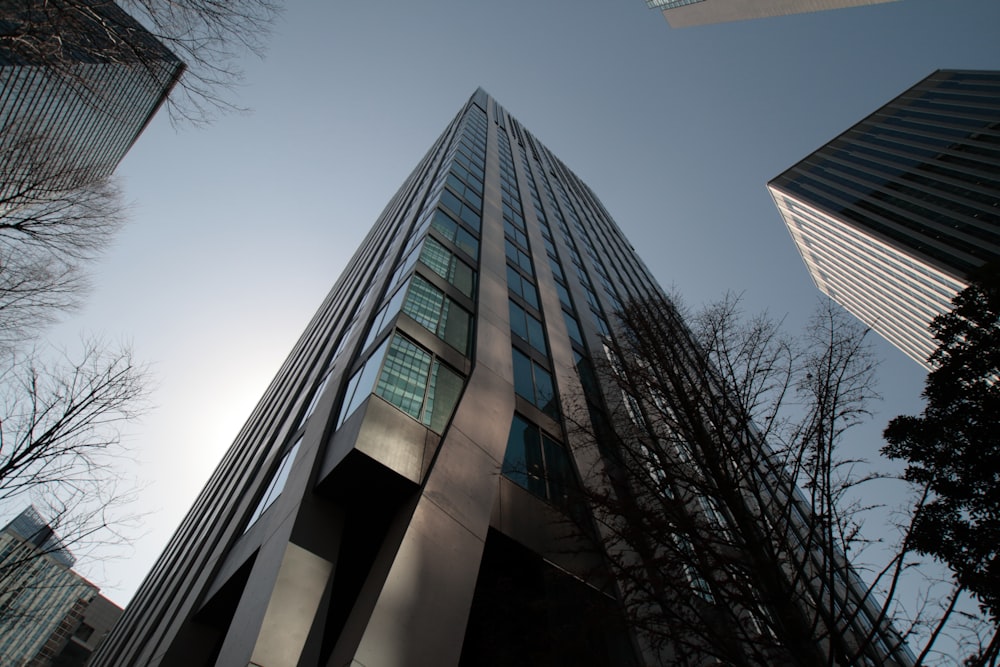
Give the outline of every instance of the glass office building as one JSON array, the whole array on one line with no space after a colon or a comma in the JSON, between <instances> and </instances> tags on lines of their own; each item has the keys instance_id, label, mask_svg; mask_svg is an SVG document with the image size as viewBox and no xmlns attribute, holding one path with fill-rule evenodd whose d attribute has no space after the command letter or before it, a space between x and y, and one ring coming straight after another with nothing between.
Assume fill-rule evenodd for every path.
<instances>
[{"instance_id":1,"label":"glass office building","mask_svg":"<svg viewBox=\"0 0 1000 667\"><path fill-rule=\"evenodd\" d=\"M6 4L0 27L0 172L4 176L0 191L0 205L16 205L47 191L71 189L110 175L167 97L183 71L185 65L114 2L73 3L25 1ZM50 24L58 25L58 32L45 32Z\"/></svg>"},{"instance_id":2,"label":"glass office building","mask_svg":"<svg viewBox=\"0 0 1000 667\"><path fill-rule=\"evenodd\" d=\"M623 396L614 386L597 387L592 368L613 340L614 314L630 301L662 296L661 290L593 192L483 90L474 93L386 207L309 325L97 657L93 665L258 665L264 667L315 665L639 665L644 648L619 615L613 585L593 581L604 560L566 518L585 512L575 492L600 470L598 448L581 446L570 423L585 401L597 411Z\"/></svg>"},{"instance_id":3,"label":"glass office building","mask_svg":"<svg viewBox=\"0 0 1000 667\"><path fill-rule=\"evenodd\" d=\"M0 531L0 664L37 667L50 667L54 665L82 665L120 616L122 610L99 594L97 587L72 569L76 559L53 529L34 507L27 507Z\"/></svg>"},{"instance_id":4,"label":"glass office building","mask_svg":"<svg viewBox=\"0 0 1000 667\"><path fill-rule=\"evenodd\" d=\"M938 70L771 181L767 186L815 283L824 292L912 358L924 365L936 346L927 328L934 316L951 309L950 299L968 284L970 273L980 266L1000 261L1000 72Z\"/></svg>"}]
</instances>

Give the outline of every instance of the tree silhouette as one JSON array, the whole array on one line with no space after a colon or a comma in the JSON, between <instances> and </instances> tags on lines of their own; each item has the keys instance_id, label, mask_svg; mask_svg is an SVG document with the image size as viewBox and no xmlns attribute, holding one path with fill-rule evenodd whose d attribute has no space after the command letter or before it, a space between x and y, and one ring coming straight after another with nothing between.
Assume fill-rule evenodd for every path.
<instances>
[{"instance_id":1,"label":"tree silhouette","mask_svg":"<svg viewBox=\"0 0 1000 667\"><path fill-rule=\"evenodd\" d=\"M868 415L875 365L862 328L828 301L820 308L802 339L789 338L769 317L742 318L736 299L729 299L692 318L683 318L666 298L627 304L620 314L615 346L607 341L607 361L596 368L604 386L614 388L602 407L589 391L574 440L591 442L599 451L605 485L592 483L603 476L584 472L584 503L591 508L597 534L619 587L626 617L664 664L801 665L908 664L912 657L890 625L892 607L860 578L845 556L864 550L860 508L848 499L853 488L870 478L856 460L844 459L837 450L844 433ZM896 571L891 567L872 578L887 586Z\"/></svg>"},{"instance_id":2,"label":"tree silhouette","mask_svg":"<svg viewBox=\"0 0 1000 667\"><path fill-rule=\"evenodd\" d=\"M927 492L927 501L916 510L909 544L917 552L934 557L949 567L959 588L969 592L995 625L1000 624L1000 381L1000 273L994 268L983 271L973 283L954 298L952 310L935 318L930 327L938 346L929 359L933 370L928 374L923 393L926 403L921 416L898 416L886 427L884 455L906 461L905 478ZM984 649L981 659L996 661L1000 645L996 636Z\"/></svg>"}]
</instances>

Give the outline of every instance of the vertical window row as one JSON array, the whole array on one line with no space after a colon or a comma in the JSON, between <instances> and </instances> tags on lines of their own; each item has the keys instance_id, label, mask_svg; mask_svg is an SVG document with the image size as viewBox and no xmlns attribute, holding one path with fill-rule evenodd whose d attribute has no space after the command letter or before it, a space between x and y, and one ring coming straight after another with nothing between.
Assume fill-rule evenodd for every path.
<instances>
[{"instance_id":1,"label":"vertical window row","mask_svg":"<svg viewBox=\"0 0 1000 667\"><path fill-rule=\"evenodd\" d=\"M571 220L576 231L576 237L582 243L591 259L606 293L615 303L619 303L616 291L608 275L602 259L593 244L565 188L557 177L554 181L563 205L566 216ZM575 271L584 290L591 318L596 330L605 338L610 336L610 328L591 281L575 243L571 240L573 236L562 219L561 229L566 239Z\"/></svg>"},{"instance_id":2,"label":"vertical window row","mask_svg":"<svg viewBox=\"0 0 1000 667\"><path fill-rule=\"evenodd\" d=\"M559 442L523 416L514 413L502 469L504 476L535 495L570 511L575 509L575 492L579 485L569 453Z\"/></svg>"},{"instance_id":3,"label":"vertical window row","mask_svg":"<svg viewBox=\"0 0 1000 667\"><path fill-rule=\"evenodd\" d=\"M553 419L559 419L559 409L551 369L551 364L534 281L535 277L530 257L527 233L510 142L505 132L499 131L498 137L504 232L508 279L510 320L515 393Z\"/></svg>"},{"instance_id":4,"label":"vertical window row","mask_svg":"<svg viewBox=\"0 0 1000 667\"><path fill-rule=\"evenodd\" d=\"M469 105L434 182L429 188L424 207L411 231L386 290L387 296L372 323L363 349L369 349L402 313L465 356L470 354L473 305L478 258L487 130L485 113L477 105ZM463 386L464 377L441 361L433 351L424 348L399 330L391 331L349 379L338 420L338 427L373 393L401 411L439 433L446 428ZM402 324L404 330L413 324Z\"/></svg>"}]
</instances>

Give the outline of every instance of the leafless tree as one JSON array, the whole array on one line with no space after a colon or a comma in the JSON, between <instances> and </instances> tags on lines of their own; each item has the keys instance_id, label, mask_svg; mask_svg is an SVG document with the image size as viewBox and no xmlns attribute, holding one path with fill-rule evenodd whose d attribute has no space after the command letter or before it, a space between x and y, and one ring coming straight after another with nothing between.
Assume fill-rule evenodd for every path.
<instances>
[{"instance_id":1,"label":"leafless tree","mask_svg":"<svg viewBox=\"0 0 1000 667\"><path fill-rule=\"evenodd\" d=\"M25 549L20 557L6 557L0 569L0 589L4 580L20 580L23 568L48 551L66 549L81 558L97 546L122 545L128 541L122 532L135 518L127 507L137 487L124 476L121 459L128 454L121 441L121 428L143 412L147 393L145 368L136 364L128 347L114 348L99 340L88 340L78 356L44 354L37 349L12 352L0 374L0 506L13 513L28 505L35 505L48 526L61 538L44 547L41 540L35 549Z\"/></svg>"},{"instance_id":2,"label":"leafless tree","mask_svg":"<svg viewBox=\"0 0 1000 667\"><path fill-rule=\"evenodd\" d=\"M172 120L199 124L211 120L218 112L238 109L232 98L232 89L242 78L242 59L248 54L262 56L271 25L279 13L279 3L271 0L123 0L120 7L112 0L8 0L2 4L3 29L0 33L0 52L19 62L44 63L51 73L86 90L88 86L81 63L117 63L144 71L156 80L162 78L167 49L186 64L186 70L168 102Z\"/></svg>"},{"instance_id":3,"label":"leafless tree","mask_svg":"<svg viewBox=\"0 0 1000 667\"><path fill-rule=\"evenodd\" d=\"M802 337L790 339L770 317L742 318L737 300L731 298L683 320L672 302L665 299L629 304L620 315L616 347L608 342L606 361L595 370L613 390L600 406L589 400L576 440L589 438L600 451L603 484L585 484L584 499L589 506L628 616L660 659L675 665L822 665L911 664L914 659L904 641L921 633L929 650L947 624L962 620L946 607L940 614L907 616L896 601L900 579L915 563L902 533L899 549L873 568L863 556L869 543L861 528L869 510L858 487L877 478L862 460L843 456L841 445L845 432L869 416L876 364L862 328L829 301L820 307Z\"/></svg>"},{"instance_id":4,"label":"leafless tree","mask_svg":"<svg viewBox=\"0 0 1000 667\"><path fill-rule=\"evenodd\" d=\"M39 151L37 145L46 139L26 135L15 141L6 142L0 152L0 334L0 351L6 352L37 335L44 326L77 305L87 288L85 267L105 249L123 223L126 210L121 194L112 179L93 178L88 171L72 165L73 159L62 160L63 150Z\"/></svg>"}]
</instances>

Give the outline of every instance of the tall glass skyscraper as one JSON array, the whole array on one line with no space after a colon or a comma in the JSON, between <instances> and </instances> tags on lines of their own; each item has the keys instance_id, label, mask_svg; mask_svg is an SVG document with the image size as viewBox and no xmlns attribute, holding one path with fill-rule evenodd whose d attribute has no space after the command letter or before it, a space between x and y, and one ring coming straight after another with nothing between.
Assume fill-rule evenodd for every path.
<instances>
[{"instance_id":1,"label":"tall glass skyscraper","mask_svg":"<svg viewBox=\"0 0 1000 667\"><path fill-rule=\"evenodd\" d=\"M393 197L309 325L101 651L94 665L257 665L264 667L315 665L640 665L643 648L617 611L613 587L593 580L603 561L600 552L583 546L566 517L582 512L576 492L599 467L599 448L579 446L570 421L585 402L599 411L605 399L623 401L619 389L595 384L594 361L613 340L614 315L627 303L662 297L662 291L591 190L484 91L477 90Z\"/></svg>"},{"instance_id":2,"label":"tall glass skyscraper","mask_svg":"<svg viewBox=\"0 0 1000 667\"><path fill-rule=\"evenodd\" d=\"M927 327L935 316L950 309L950 299L968 284L970 273L984 264L1000 262L1000 72L942 70L935 72L768 183L768 188L814 281L820 289L916 361L925 365L935 346Z\"/></svg>"},{"instance_id":3,"label":"tall glass skyscraper","mask_svg":"<svg viewBox=\"0 0 1000 667\"><path fill-rule=\"evenodd\" d=\"M164 101L184 70L185 65L136 21L111 0L74 3L22 0L6 3L0 21L0 175L0 205L20 205L43 192L75 188L111 174Z\"/></svg>"}]
</instances>

